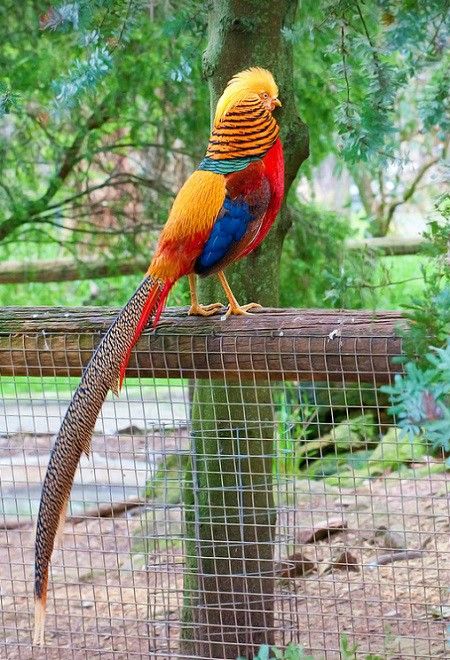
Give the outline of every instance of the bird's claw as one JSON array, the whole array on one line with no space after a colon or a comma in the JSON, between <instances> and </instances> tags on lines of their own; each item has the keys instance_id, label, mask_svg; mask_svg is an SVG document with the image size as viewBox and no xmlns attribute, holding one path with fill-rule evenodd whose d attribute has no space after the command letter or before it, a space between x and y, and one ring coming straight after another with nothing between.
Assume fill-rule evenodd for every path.
<instances>
[{"instance_id":1,"label":"bird's claw","mask_svg":"<svg viewBox=\"0 0 450 660\"><path fill-rule=\"evenodd\" d=\"M248 311L249 309L262 308L262 305L255 303L249 303L245 305L230 305L224 317L228 317L231 315L245 315L252 316Z\"/></svg>"},{"instance_id":2,"label":"bird's claw","mask_svg":"<svg viewBox=\"0 0 450 660\"><path fill-rule=\"evenodd\" d=\"M191 305L190 309L188 311L188 315L210 316L214 314L223 307L222 303L214 303L207 305L195 304Z\"/></svg>"}]
</instances>

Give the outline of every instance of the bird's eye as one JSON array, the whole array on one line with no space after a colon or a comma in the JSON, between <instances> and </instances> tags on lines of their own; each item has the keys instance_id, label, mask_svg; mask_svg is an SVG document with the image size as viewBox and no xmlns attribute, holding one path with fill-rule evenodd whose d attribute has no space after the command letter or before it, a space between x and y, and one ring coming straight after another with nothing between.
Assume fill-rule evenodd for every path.
<instances>
[{"instance_id":1,"label":"bird's eye","mask_svg":"<svg viewBox=\"0 0 450 660\"><path fill-rule=\"evenodd\" d=\"M263 99L268 99L269 97L268 93L267 92L263 92L261 96L262 96Z\"/></svg>"}]
</instances>

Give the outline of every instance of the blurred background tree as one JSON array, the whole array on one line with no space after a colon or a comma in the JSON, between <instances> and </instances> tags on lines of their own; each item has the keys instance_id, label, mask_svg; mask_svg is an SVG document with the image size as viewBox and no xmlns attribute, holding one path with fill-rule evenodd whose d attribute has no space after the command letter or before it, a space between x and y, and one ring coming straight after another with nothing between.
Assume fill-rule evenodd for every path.
<instances>
[{"instance_id":1,"label":"blurred background tree","mask_svg":"<svg viewBox=\"0 0 450 660\"><path fill-rule=\"evenodd\" d=\"M209 129L209 94L201 72L201 52L206 48L206 13L200 0L99 0L49 4L35 0L23 6L8 0L0 6L0 152L0 282L27 281L18 292L12 285L0 286L0 302L122 304L134 287L137 278L117 275L142 272L175 191L202 156ZM423 287L421 269L427 258L413 255L390 257L379 251L344 248L349 238L396 236L403 238L420 234L433 210L433 198L443 191L450 120L448 110L449 64L448 47L449 5L441 0L424 3L415 0L303 1L294 27L284 29L284 38L292 43L295 57L295 92L300 113L310 128L310 153L290 196L292 227L285 243L281 271L281 303L287 305L399 307L406 289L419 292ZM186 302L186 288L183 284L174 291L172 303ZM51 279L79 279L43 285L38 280ZM116 277L96 279L105 273Z\"/></svg>"}]
</instances>

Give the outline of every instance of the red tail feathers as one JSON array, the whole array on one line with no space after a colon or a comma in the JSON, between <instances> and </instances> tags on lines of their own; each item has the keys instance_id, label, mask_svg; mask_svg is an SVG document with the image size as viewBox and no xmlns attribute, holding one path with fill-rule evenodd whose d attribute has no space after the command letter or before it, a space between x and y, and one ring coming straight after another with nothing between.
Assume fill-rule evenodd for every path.
<instances>
[{"instance_id":1,"label":"red tail feathers","mask_svg":"<svg viewBox=\"0 0 450 660\"><path fill-rule=\"evenodd\" d=\"M119 390L121 389L130 358L132 350L146 326L149 319L153 313L153 328L157 325L162 312L165 306L169 292L173 285L173 281L169 280L165 282L156 279L151 282L152 285L137 325L130 345L121 363L119 373ZM151 280L151 276L147 276Z\"/></svg>"}]
</instances>

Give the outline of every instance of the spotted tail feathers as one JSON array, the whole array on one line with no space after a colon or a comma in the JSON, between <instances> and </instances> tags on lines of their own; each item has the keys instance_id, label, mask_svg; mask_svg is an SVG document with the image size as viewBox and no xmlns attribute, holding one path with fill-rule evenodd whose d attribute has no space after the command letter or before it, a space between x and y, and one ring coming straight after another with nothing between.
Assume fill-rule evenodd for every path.
<instances>
[{"instance_id":1,"label":"spotted tail feathers","mask_svg":"<svg viewBox=\"0 0 450 660\"><path fill-rule=\"evenodd\" d=\"M149 319L153 315L155 325L164 307L172 283L148 275L125 306L98 346L84 372L80 383L67 410L52 450L43 486L36 528L35 553L35 617L34 644L43 644L49 567L55 539L61 533L75 473L82 453L90 454L91 438L98 415L109 389L117 393L121 386L132 349Z\"/></svg>"}]
</instances>

